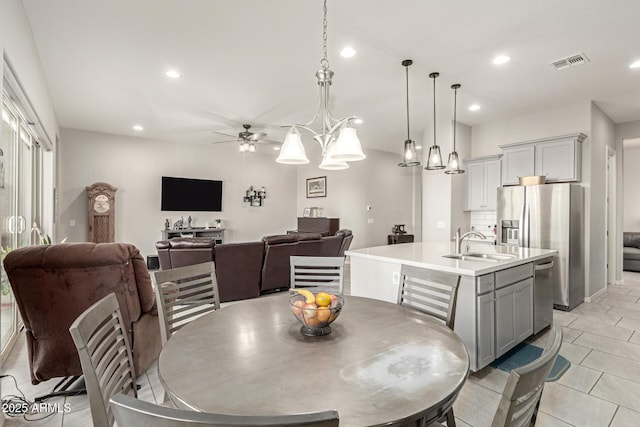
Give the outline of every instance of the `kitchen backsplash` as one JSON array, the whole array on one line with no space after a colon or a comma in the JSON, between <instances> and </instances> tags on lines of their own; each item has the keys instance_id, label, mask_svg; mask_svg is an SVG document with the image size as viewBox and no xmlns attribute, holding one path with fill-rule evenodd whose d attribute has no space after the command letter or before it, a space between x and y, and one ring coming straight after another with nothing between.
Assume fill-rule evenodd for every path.
<instances>
[{"instance_id":1,"label":"kitchen backsplash","mask_svg":"<svg viewBox=\"0 0 640 427\"><path fill-rule=\"evenodd\" d=\"M470 226L472 230L476 230L482 233L489 238L493 240L495 239L494 228L497 224L497 213L494 211L470 211Z\"/></svg>"}]
</instances>

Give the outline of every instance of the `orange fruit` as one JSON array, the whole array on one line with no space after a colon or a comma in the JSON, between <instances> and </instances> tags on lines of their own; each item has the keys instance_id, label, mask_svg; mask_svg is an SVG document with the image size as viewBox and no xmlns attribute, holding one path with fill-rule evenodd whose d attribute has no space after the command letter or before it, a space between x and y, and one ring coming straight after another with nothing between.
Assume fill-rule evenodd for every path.
<instances>
[{"instance_id":1,"label":"orange fruit","mask_svg":"<svg viewBox=\"0 0 640 427\"><path fill-rule=\"evenodd\" d=\"M321 322L327 322L329 319L331 315L331 311L329 308L325 307L319 307L318 310L317 319Z\"/></svg>"},{"instance_id":2,"label":"orange fruit","mask_svg":"<svg viewBox=\"0 0 640 427\"><path fill-rule=\"evenodd\" d=\"M316 295L315 299L315 303L320 307L326 307L330 305L331 301L331 297L328 293L324 292L320 292Z\"/></svg>"}]
</instances>

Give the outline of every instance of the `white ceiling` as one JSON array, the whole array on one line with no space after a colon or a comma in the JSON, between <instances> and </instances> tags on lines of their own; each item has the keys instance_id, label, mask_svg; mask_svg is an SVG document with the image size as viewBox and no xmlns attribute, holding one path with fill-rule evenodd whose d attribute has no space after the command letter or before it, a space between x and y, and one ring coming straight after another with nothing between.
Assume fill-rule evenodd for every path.
<instances>
[{"instance_id":1,"label":"white ceiling","mask_svg":"<svg viewBox=\"0 0 640 427\"><path fill-rule=\"evenodd\" d=\"M316 72L322 55L322 2L318 0L24 0L60 126L73 128L183 142L206 143L220 138L211 131L240 132L242 123L275 126L267 130L271 139L281 139L276 126L309 121L317 106ZM458 93L458 119L471 126L511 116L593 99L615 123L640 120L640 69L629 69L630 62L640 59L640 0L561 0L520 1L510 0L469 0L447 1L403 0L329 0L329 59L335 75L332 88L334 116L359 115L365 120L358 131L363 146L399 152L406 135L405 76L401 61L408 58L415 60L410 70L411 136L418 140L432 119L432 71L441 72L437 81L438 115L453 115L453 83L463 84ZM582 51L592 60L585 65L556 72L548 62ZM490 62L499 52L512 56L511 63L498 67ZM357 49L357 55L350 59L341 58L338 51L347 44ZM184 78L172 82L162 74L171 67L180 70ZM466 110L472 102L483 106L477 113ZM140 134L131 129L137 122L146 128Z\"/></svg>"}]
</instances>

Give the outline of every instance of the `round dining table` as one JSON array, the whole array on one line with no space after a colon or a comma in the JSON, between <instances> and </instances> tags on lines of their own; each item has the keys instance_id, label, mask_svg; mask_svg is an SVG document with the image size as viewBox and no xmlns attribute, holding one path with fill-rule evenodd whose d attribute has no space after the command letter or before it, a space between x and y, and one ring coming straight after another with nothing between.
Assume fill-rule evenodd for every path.
<instances>
[{"instance_id":1,"label":"round dining table","mask_svg":"<svg viewBox=\"0 0 640 427\"><path fill-rule=\"evenodd\" d=\"M339 316L331 325L332 331L329 335L310 337L300 334L301 325L292 312L287 292L236 303L199 317L173 334L161 351L158 364L160 381L171 400L179 407L218 414L255 415L282 415L337 410L341 426L406 425L450 406L462 387L468 375L469 361L467 350L458 336L436 319L409 307L362 297L344 296L344 305Z\"/></svg>"}]
</instances>

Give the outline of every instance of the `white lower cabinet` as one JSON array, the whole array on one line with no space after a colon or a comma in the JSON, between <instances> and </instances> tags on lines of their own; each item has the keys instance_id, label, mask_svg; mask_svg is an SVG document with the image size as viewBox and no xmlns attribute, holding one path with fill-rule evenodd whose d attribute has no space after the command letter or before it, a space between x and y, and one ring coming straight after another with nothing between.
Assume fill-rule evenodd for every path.
<instances>
[{"instance_id":1,"label":"white lower cabinet","mask_svg":"<svg viewBox=\"0 0 640 427\"><path fill-rule=\"evenodd\" d=\"M477 335L477 360L479 366L485 366L495 360L495 342L494 327L495 323L494 314L494 305L495 307L494 293L492 292L486 294L477 296Z\"/></svg>"},{"instance_id":2,"label":"white lower cabinet","mask_svg":"<svg viewBox=\"0 0 640 427\"><path fill-rule=\"evenodd\" d=\"M533 279L529 278L495 291L496 356L499 357L519 343L523 341L528 337L533 334Z\"/></svg>"}]
</instances>

